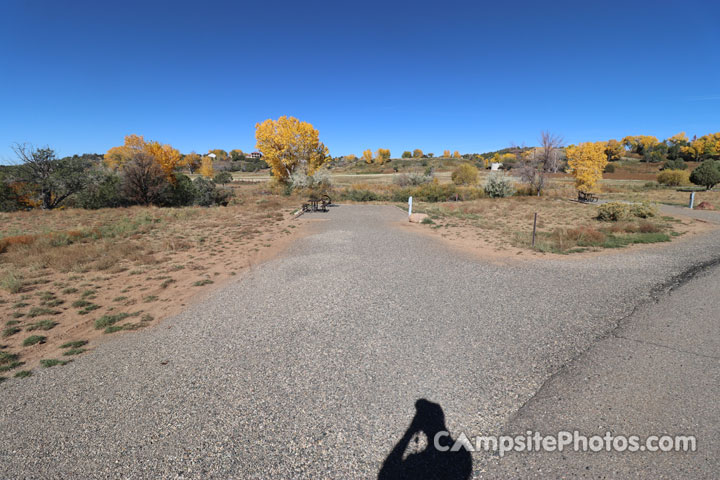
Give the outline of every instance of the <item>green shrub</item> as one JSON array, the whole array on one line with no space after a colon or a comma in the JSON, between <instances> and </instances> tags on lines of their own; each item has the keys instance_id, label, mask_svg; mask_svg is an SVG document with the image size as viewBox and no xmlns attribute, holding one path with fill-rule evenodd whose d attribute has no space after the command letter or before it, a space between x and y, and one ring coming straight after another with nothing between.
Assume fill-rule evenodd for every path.
<instances>
[{"instance_id":1,"label":"green shrub","mask_svg":"<svg viewBox=\"0 0 720 480\"><path fill-rule=\"evenodd\" d=\"M232 196L232 192L226 189L217 189L213 181L204 177L197 177L192 183L195 191L194 198L194 203L200 206L227 205Z\"/></svg>"},{"instance_id":2,"label":"green shrub","mask_svg":"<svg viewBox=\"0 0 720 480\"><path fill-rule=\"evenodd\" d=\"M458 166L452 173L451 177L453 182L457 185L475 185L478 181L479 172L476 167L468 163L465 163Z\"/></svg>"},{"instance_id":3,"label":"green shrub","mask_svg":"<svg viewBox=\"0 0 720 480\"><path fill-rule=\"evenodd\" d=\"M510 179L501 174L491 174L488 179L484 189L487 196L491 198L502 198L511 196L515 193L515 189Z\"/></svg>"},{"instance_id":4,"label":"green shrub","mask_svg":"<svg viewBox=\"0 0 720 480\"><path fill-rule=\"evenodd\" d=\"M638 204L634 204L630 206L630 215L640 218L644 218L655 217L658 212L656 206L645 202Z\"/></svg>"},{"instance_id":5,"label":"green shrub","mask_svg":"<svg viewBox=\"0 0 720 480\"><path fill-rule=\"evenodd\" d=\"M657 177L657 182L660 184L670 186L677 186L690 184L690 172L683 170L672 170L668 169L660 172Z\"/></svg>"},{"instance_id":6,"label":"green shrub","mask_svg":"<svg viewBox=\"0 0 720 480\"><path fill-rule=\"evenodd\" d=\"M228 172L224 171L219 173L214 176L213 181L217 184L223 184L230 183L234 180L233 179L232 175Z\"/></svg>"},{"instance_id":7,"label":"green shrub","mask_svg":"<svg viewBox=\"0 0 720 480\"><path fill-rule=\"evenodd\" d=\"M18 195L0 175L0 212L10 212L19 210L23 208L23 205Z\"/></svg>"},{"instance_id":8,"label":"green shrub","mask_svg":"<svg viewBox=\"0 0 720 480\"><path fill-rule=\"evenodd\" d=\"M653 217L657 215L657 210L656 206L644 202L639 204L627 204L619 202L611 202L598 206L598 213L597 218L602 221L619 221L626 220L632 217L645 218Z\"/></svg>"},{"instance_id":9,"label":"green shrub","mask_svg":"<svg viewBox=\"0 0 720 480\"><path fill-rule=\"evenodd\" d=\"M615 171L615 167L612 163L608 163L605 168L604 171L606 173L614 173Z\"/></svg>"},{"instance_id":10,"label":"green shrub","mask_svg":"<svg viewBox=\"0 0 720 480\"><path fill-rule=\"evenodd\" d=\"M175 173L175 183L169 183L164 189L159 203L161 206L172 207L191 206L195 201L197 193L194 182L185 174Z\"/></svg>"},{"instance_id":11,"label":"green shrub","mask_svg":"<svg viewBox=\"0 0 720 480\"><path fill-rule=\"evenodd\" d=\"M630 207L628 204L616 202L610 202L598 206L598 210L597 219L603 221L619 221L627 219L631 215L630 211Z\"/></svg>"},{"instance_id":12,"label":"green shrub","mask_svg":"<svg viewBox=\"0 0 720 480\"><path fill-rule=\"evenodd\" d=\"M720 161L707 160L694 169L690 176L690 181L695 184L706 187L707 191L711 189L720 182Z\"/></svg>"},{"instance_id":13,"label":"green shrub","mask_svg":"<svg viewBox=\"0 0 720 480\"><path fill-rule=\"evenodd\" d=\"M662 170L688 170L688 165L685 161L680 158L675 158L677 159L668 160L663 164Z\"/></svg>"},{"instance_id":14,"label":"green shrub","mask_svg":"<svg viewBox=\"0 0 720 480\"><path fill-rule=\"evenodd\" d=\"M77 206L87 209L113 208L126 206L130 203L123 197L121 189L121 178L117 173L113 172L100 174L93 180L89 182L85 189L80 192L76 195L76 202Z\"/></svg>"}]
</instances>

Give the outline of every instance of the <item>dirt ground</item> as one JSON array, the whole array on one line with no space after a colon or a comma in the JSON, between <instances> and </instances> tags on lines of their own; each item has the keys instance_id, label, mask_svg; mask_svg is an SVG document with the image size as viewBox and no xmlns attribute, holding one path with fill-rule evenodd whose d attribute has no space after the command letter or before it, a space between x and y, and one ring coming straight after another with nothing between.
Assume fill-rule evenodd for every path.
<instances>
[{"instance_id":1,"label":"dirt ground","mask_svg":"<svg viewBox=\"0 0 720 480\"><path fill-rule=\"evenodd\" d=\"M35 211L0 214L0 238L16 238L20 242L0 247L0 316L2 320L0 342L0 377L31 370L42 363L59 364L93 348L104 339L122 332L151 326L176 313L214 288L280 251L299 235L309 220L306 216L294 219L293 199L278 197L229 207L168 209L136 207L125 209L87 211L74 209L47 212Z\"/></svg>"}]
</instances>

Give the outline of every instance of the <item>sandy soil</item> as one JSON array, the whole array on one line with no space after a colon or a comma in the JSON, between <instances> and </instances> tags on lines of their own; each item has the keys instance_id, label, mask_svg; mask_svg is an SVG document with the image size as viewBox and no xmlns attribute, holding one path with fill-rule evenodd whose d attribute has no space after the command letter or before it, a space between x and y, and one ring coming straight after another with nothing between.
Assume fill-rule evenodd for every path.
<instances>
[{"instance_id":1,"label":"sandy soil","mask_svg":"<svg viewBox=\"0 0 720 480\"><path fill-rule=\"evenodd\" d=\"M5 337L0 337L0 348L6 353L17 354L22 365L0 374L6 376L37 367L41 359L71 360L76 355L68 355L69 351L81 354L108 338L126 331L153 326L202 298L208 291L236 278L248 269L280 253L294 240L305 234L305 226L314 220L308 216L295 218L288 208L272 218L256 216L250 222L245 214L238 214L237 222L223 223L229 219L207 219L201 223L194 222L184 227L201 229L206 240L189 242L183 249L168 249L142 255L142 260L121 260L100 271L92 270L83 273L63 272L45 268L19 292L13 294L0 290L0 316ZM119 314L124 317L112 325L117 331L106 333L106 327L96 328L96 319ZM22 343L33 334L46 338L40 343L26 346ZM71 341L89 342L75 350L60 346ZM46 329L29 330L39 321ZM32 317L34 309L50 311Z\"/></svg>"}]
</instances>

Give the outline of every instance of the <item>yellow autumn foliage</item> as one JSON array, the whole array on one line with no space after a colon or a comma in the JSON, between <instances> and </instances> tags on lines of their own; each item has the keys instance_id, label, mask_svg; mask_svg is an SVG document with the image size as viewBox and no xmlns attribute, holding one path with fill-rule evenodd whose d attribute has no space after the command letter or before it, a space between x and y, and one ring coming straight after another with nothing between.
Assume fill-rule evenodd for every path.
<instances>
[{"instance_id":1,"label":"yellow autumn foliage","mask_svg":"<svg viewBox=\"0 0 720 480\"><path fill-rule=\"evenodd\" d=\"M570 172L575 179L575 184L578 191L591 192L596 191L598 181L601 180L604 169L608 162L606 152L605 154L606 142L586 142L567 147L566 152Z\"/></svg>"},{"instance_id":2,"label":"yellow autumn foliage","mask_svg":"<svg viewBox=\"0 0 720 480\"><path fill-rule=\"evenodd\" d=\"M382 165L383 164L390 159L391 154L389 149L386 149L380 148L377 150L375 162Z\"/></svg>"},{"instance_id":3,"label":"yellow autumn foliage","mask_svg":"<svg viewBox=\"0 0 720 480\"><path fill-rule=\"evenodd\" d=\"M606 144L605 151L608 161L616 161L621 159L625 152L625 148L624 148L622 143L614 139L610 139Z\"/></svg>"},{"instance_id":4,"label":"yellow autumn foliage","mask_svg":"<svg viewBox=\"0 0 720 480\"><path fill-rule=\"evenodd\" d=\"M689 141L687 136L685 132L681 132L668 138L668 142L669 142L674 145L683 144L687 143Z\"/></svg>"},{"instance_id":5,"label":"yellow autumn foliage","mask_svg":"<svg viewBox=\"0 0 720 480\"><path fill-rule=\"evenodd\" d=\"M263 159L271 168L276 179L281 182L286 182L296 169L300 169L306 174L311 175L321 166L330 159L328 149L319 139L319 132L310 123L301 121L293 117L283 116L276 120L268 119L261 123L256 124L256 134L257 148L263 155Z\"/></svg>"},{"instance_id":6,"label":"yellow autumn foliage","mask_svg":"<svg viewBox=\"0 0 720 480\"><path fill-rule=\"evenodd\" d=\"M363 159L364 159L366 163L371 164L373 161L373 154L371 150L370 149L366 149L368 150L363 151Z\"/></svg>"},{"instance_id":7,"label":"yellow autumn foliage","mask_svg":"<svg viewBox=\"0 0 720 480\"><path fill-rule=\"evenodd\" d=\"M698 161L716 156L720 151L720 133L715 133L713 134L708 134L690 141L688 145L681 148L682 152L687 155L692 156L693 160Z\"/></svg>"},{"instance_id":8,"label":"yellow autumn foliage","mask_svg":"<svg viewBox=\"0 0 720 480\"><path fill-rule=\"evenodd\" d=\"M214 171L212 157L204 156L201 161L201 164L198 173L204 177L208 178L212 178L214 175Z\"/></svg>"},{"instance_id":9,"label":"yellow autumn foliage","mask_svg":"<svg viewBox=\"0 0 720 480\"><path fill-rule=\"evenodd\" d=\"M642 135L637 136L627 136L622 139L622 144L629 147L632 151L636 153L640 153L645 151L650 148L651 148L660 143L658 139L654 136Z\"/></svg>"},{"instance_id":10,"label":"yellow autumn foliage","mask_svg":"<svg viewBox=\"0 0 720 480\"><path fill-rule=\"evenodd\" d=\"M174 180L174 172L182 163L182 156L178 150L166 144L161 144L155 141L153 141L146 144L146 151L160 166L169 180Z\"/></svg>"},{"instance_id":11,"label":"yellow autumn foliage","mask_svg":"<svg viewBox=\"0 0 720 480\"><path fill-rule=\"evenodd\" d=\"M124 137L124 145L110 148L104 156L104 160L107 166L112 169L117 169L123 166L125 163L133 158L135 154L145 152L146 143L143 136L140 136L132 134Z\"/></svg>"},{"instance_id":12,"label":"yellow autumn foliage","mask_svg":"<svg viewBox=\"0 0 720 480\"><path fill-rule=\"evenodd\" d=\"M179 167L184 165L183 158L179 151L171 146L166 144L161 144L156 141L146 141L143 136L133 135L126 136L124 145L109 149L105 156L105 162L108 167L114 169L119 169L126 163L134 158L139 154L143 154L147 156L157 163L162 169L169 181L174 182L174 171Z\"/></svg>"}]
</instances>

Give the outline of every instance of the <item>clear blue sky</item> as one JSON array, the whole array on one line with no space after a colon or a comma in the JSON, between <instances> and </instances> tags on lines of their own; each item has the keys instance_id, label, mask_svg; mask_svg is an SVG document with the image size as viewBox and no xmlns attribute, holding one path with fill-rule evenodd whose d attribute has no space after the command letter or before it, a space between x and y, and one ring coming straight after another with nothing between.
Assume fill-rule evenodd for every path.
<instances>
[{"instance_id":1,"label":"clear blue sky","mask_svg":"<svg viewBox=\"0 0 720 480\"><path fill-rule=\"evenodd\" d=\"M563 136L568 143L621 137L630 134L651 134L663 138L681 131L699 135L720 130L720 6L713 1L643 2L457 2L453 1L359 2L209 2L2 0L0 12L0 161L11 159L10 143L25 141L53 147L62 155L105 151L131 132L170 144L185 152L215 148L253 150L255 123L288 114L313 123L333 155L360 154L363 149L390 148L394 156L416 147L437 154L447 149L478 153L517 144L533 145L544 128Z\"/></svg>"}]
</instances>

